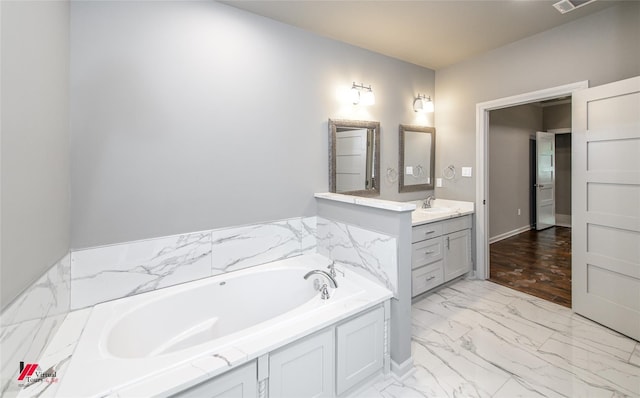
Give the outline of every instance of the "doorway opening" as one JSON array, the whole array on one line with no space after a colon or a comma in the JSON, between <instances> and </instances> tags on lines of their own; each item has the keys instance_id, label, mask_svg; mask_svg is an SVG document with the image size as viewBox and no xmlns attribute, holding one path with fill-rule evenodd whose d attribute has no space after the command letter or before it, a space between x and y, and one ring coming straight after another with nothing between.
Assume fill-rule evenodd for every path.
<instances>
[{"instance_id":1,"label":"doorway opening","mask_svg":"<svg viewBox=\"0 0 640 398\"><path fill-rule=\"evenodd\" d=\"M489 132L490 112L496 110L527 104L556 99L560 97L571 96L574 91L588 88L588 81L579 82L499 99L477 104L476 109L476 119L477 123L476 132L476 167L478 171L476 184L476 201L477 205L476 220L476 277L480 279L490 279L490 255L489 240L490 236L489 223L491 201L495 199L496 195L490 191L489 182ZM522 232L530 230L529 224ZM527 154L524 159L529 159Z\"/></svg>"},{"instance_id":2,"label":"doorway opening","mask_svg":"<svg viewBox=\"0 0 640 398\"><path fill-rule=\"evenodd\" d=\"M494 110L489 113L488 175L491 200L489 205L490 281L569 307L571 306L571 176L571 96L564 96L558 98Z\"/></svg>"}]
</instances>

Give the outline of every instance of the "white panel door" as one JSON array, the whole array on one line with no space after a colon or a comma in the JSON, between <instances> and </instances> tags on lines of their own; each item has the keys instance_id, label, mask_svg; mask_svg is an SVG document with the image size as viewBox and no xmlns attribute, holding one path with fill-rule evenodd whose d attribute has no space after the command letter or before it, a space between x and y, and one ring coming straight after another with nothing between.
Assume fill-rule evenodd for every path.
<instances>
[{"instance_id":1,"label":"white panel door","mask_svg":"<svg viewBox=\"0 0 640 398\"><path fill-rule=\"evenodd\" d=\"M358 130L340 131L336 133L336 193L364 190L367 188L367 161L367 129L356 129Z\"/></svg>"},{"instance_id":2,"label":"white panel door","mask_svg":"<svg viewBox=\"0 0 640 398\"><path fill-rule=\"evenodd\" d=\"M536 229L540 230L555 226L556 222L555 215L555 137L554 133L538 132L536 134Z\"/></svg>"},{"instance_id":3,"label":"white panel door","mask_svg":"<svg viewBox=\"0 0 640 398\"><path fill-rule=\"evenodd\" d=\"M579 91L574 94L572 123L574 130L572 167L573 171L572 196L573 222L572 237L572 299L573 311L640 341L640 76L618 82Z\"/></svg>"}]
</instances>

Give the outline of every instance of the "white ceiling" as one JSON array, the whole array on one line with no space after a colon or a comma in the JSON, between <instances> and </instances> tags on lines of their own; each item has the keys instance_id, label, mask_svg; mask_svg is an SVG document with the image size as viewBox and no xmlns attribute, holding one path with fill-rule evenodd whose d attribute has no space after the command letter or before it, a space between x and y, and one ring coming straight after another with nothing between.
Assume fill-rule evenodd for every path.
<instances>
[{"instance_id":1,"label":"white ceiling","mask_svg":"<svg viewBox=\"0 0 640 398\"><path fill-rule=\"evenodd\" d=\"M275 0L249 1L241 0L221 1L228 5L308 30L321 35L435 70L451 65L477 55L560 25L619 3L621 1L600 0L563 15L551 5L558 0L494 0L490 1L434 0L409 1L393 0L348 1L336 0Z\"/></svg>"}]
</instances>

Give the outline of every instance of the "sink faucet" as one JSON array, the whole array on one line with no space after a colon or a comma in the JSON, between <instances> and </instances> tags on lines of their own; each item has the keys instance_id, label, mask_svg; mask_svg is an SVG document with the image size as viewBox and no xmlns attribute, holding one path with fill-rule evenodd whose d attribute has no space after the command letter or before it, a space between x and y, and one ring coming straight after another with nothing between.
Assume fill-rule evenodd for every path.
<instances>
[{"instance_id":1,"label":"sink faucet","mask_svg":"<svg viewBox=\"0 0 640 398\"><path fill-rule=\"evenodd\" d=\"M320 275L325 277L333 289L339 286L338 285L335 279L330 274L325 271L321 270L313 270L305 274L304 279L308 279L312 275ZM316 290L321 291L321 299L326 300L330 298L327 284L326 283L321 286L316 286Z\"/></svg>"},{"instance_id":2,"label":"sink faucet","mask_svg":"<svg viewBox=\"0 0 640 398\"><path fill-rule=\"evenodd\" d=\"M423 200L422 208L431 208L432 206L433 201L436 199L434 195L428 195L424 201Z\"/></svg>"}]
</instances>

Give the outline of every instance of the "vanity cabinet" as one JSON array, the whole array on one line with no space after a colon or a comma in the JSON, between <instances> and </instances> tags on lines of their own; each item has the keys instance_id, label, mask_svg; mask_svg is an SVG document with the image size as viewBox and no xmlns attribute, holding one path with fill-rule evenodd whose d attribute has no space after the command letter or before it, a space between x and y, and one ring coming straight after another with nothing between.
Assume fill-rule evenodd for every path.
<instances>
[{"instance_id":1,"label":"vanity cabinet","mask_svg":"<svg viewBox=\"0 0 640 398\"><path fill-rule=\"evenodd\" d=\"M466 273L471 270L471 214L455 218L414 226L412 230L412 298Z\"/></svg>"}]
</instances>

